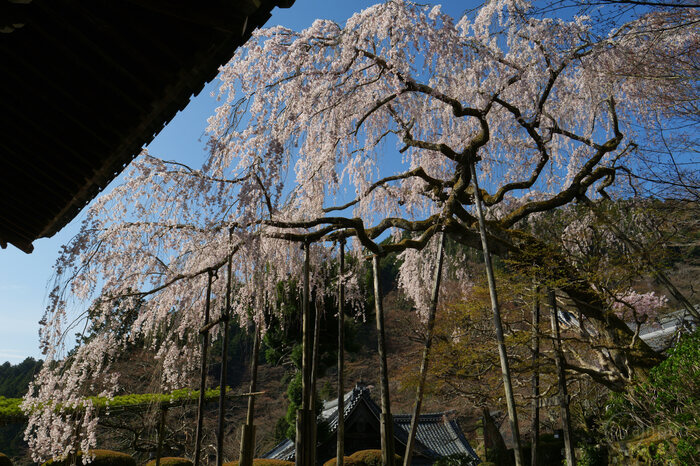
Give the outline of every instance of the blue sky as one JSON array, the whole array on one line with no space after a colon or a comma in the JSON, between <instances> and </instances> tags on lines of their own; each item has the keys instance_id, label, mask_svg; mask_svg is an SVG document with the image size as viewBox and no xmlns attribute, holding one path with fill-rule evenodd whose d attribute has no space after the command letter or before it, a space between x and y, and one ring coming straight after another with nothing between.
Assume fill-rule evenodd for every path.
<instances>
[{"instance_id":1,"label":"blue sky","mask_svg":"<svg viewBox=\"0 0 700 466\"><path fill-rule=\"evenodd\" d=\"M0 363L8 361L14 365L29 356L37 358L41 357L38 345L38 322L41 318L46 304L47 287L52 275L52 268L61 246L69 241L78 231L82 213L54 237L37 240L34 244L34 252L28 255L11 246L0 252ZM161 132L147 148L152 155L197 166L204 161L203 138L207 118L215 111L216 103L211 94L219 85L215 79L181 112ZM354 13L371 5L377 1L359 0L344 1L334 0L297 0L291 9L275 9L266 26L271 26L279 24L295 29L307 27L317 18L331 19L342 22ZM467 8L473 8L476 2L470 0L424 1L427 4L442 4L445 11L457 17ZM119 182L118 178L106 189L108 190Z\"/></svg>"}]
</instances>

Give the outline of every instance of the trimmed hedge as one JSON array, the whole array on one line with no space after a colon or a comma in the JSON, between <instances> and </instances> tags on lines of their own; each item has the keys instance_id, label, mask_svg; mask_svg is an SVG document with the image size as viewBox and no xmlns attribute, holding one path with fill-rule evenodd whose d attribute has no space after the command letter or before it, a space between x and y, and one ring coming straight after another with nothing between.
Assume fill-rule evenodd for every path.
<instances>
[{"instance_id":1,"label":"trimmed hedge","mask_svg":"<svg viewBox=\"0 0 700 466\"><path fill-rule=\"evenodd\" d=\"M353 465L354 464L361 466L383 466L382 459L382 454L381 450L376 449L374 450L364 450L358 451L349 456L350 460L354 461ZM398 466L402 465L402 458L398 455L394 455L395 460L395 464Z\"/></svg>"},{"instance_id":2,"label":"trimmed hedge","mask_svg":"<svg viewBox=\"0 0 700 466\"><path fill-rule=\"evenodd\" d=\"M294 462L272 459L265 459L257 458L253 460L253 465L258 466L294 466ZM239 466L239 460L223 463L223 466Z\"/></svg>"},{"instance_id":3,"label":"trimmed hedge","mask_svg":"<svg viewBox=\"0 0 700 466\"><path fill-rule=\"evenodd\" d=\"M128 409L138 409L139 407L148 406L155 404L180 403L188 403L197 402L199 395L199 391L187 389L181 389L168 393L157 393L135 394L118 395L110 399L106 397L87 397L100 412L108 408L112 410L119 408ZM20 422L26 418L25 413L21 410L20 405L24 399L20 398L6 398L0 395L0 419L11 422ZM219 387L205 391L205 400L219 399ZM226 386L226 392L230 394L231 388ZM69 411L75 411L77 408L70 408ZM56 410L62 407L56 406Z\"/></svg>"},{"instance_id":4,"label":"trimmed hedge","mask_svg":"<svg viewBox=\"0 0 700 466\"><path fill-rule=\"evenodd\" d=\"M361 466L362 463L360 463L348 456L344 456L343 464L347 466ZM337 458L332 458L324 463L323 466L336 466L337 462Z\"/></svg>"},{"instance_id":5,"label":"trimmed hedge","mask_svg":"<svg viewBox=\"0 0 700 466\"><path fill-rule=\"evenodd\" d=\"M92 466L136 466L136 462L130 455L116 451L96 449L88 451L94 457L89 464ZM44 462L42 466L70 466L70 459L58 460L52 460L54 459ZM81 465L82 461L83 451L78 451L76 464Z\"/></svg>"},{"instance_id":6,"label":"trimmed hedge","mask_svg":"<svg viewBox=\"0 0 700 466\"><path fill-rule=\"evenodd\" d=\"M193 462L187 458L179 457L164 457L160 459L160 466L193 466ZM154 459L147 462L144 466L156 466L156 460Z\"/></svg>"},{"instance_id":7,"label":"trimmed hedge","mask_svg":"<svg viewBox=\"0 0 700 466\"><path fill-rule=\"evenodd\" d=\"M10 458L4 454L2 453L0 453L0 466L13 466L13 464Z\"/></svg>"}]
</instances>

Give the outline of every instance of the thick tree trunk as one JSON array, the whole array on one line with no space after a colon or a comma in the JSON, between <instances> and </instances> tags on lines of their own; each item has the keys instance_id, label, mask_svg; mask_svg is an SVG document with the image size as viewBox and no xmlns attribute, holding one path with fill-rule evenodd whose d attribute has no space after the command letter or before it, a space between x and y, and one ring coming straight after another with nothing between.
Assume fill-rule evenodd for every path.
<instances>
[{"instance_id":1,"label":"thick tree trunk","mask_svg":"<svg viewBox=\"0 0 700 466\"><path fill-rule=\"evenodd\" d=\"M507 405L508 414L512 431L516 466L520 466L524 465L521 448L516 408L512 386L508 359L505 345L499 306L496 289L495 279L487 239L487 235L481 198L478 186L474 160L470 162L471 176L474 186L475 203L477 211L479 227L486 271L489 288L492 307L494 325L496 333Z\"/></svg>"},{"instance_id":2,"label":"thick tree trunk","mask_svg":"<svg viewBox=\"0 0 700 466\"><path fill-rule=\"evenodd\" d=\"M552 289L547 289L548 298L551 309L551 323L555 355L555 360L557 372L560 410L567 466L575 466L574 446L573 443L570 421L569 402L564 368L565 362L562 349L559 328L558 313L555 294Z\"/></svg>"},{"instance_id":3,"label":"thick tree trunk","mask_svg":"<svg viewBox=\"0 0 700 466\"><path fill-rule=\"evenodd\" d=\"M534 296L532 314L532 408L532 415L531 434L532 438L531 445L531 466L537 466L537 462L539 438L539 322L540 318L539 295L539 288L536 284L534 287Z\"/></svg>"},{"instance_id":4,"label":"thick tree trunk","mask_svg":"<svg viewBox=\"0 0 700 466\"><path fill-rule=\"evenodd\" d=\"M209 345L209 333L207 329L202 336L200 376L200 388L198 404L197 423L195 439L195 451L194 466L199 466L201 455L201 447L205 399L208 349ZM208 270L208 281L205 305L205 310L204 327L208 326L210 315L210 306L211 288L214 271Z\"/></svg>"},{"instance_id":5,"label":"thick tree trunk","mask_svg":"<svg viewBox=\"0 0 700 466\"><path fill-rule=\"evenodd\" d=\"M256 325L253 330L255 331L251 361L251 378L249 388L248 406L247 409L246 422L243 426L239 462L239 466L252 466L254 457L255 435L254 415L255 405L255 396L251 394L257 390L257 381L258 365L260 341L261 337L260 330Z\"/></svg>"},{"instance_id":6,"label":"thick tree trunk","mask_svg":"<svg viewBox=\"0 0 700 466\"><path fill-rule=\"evenodd\" d=\"M625 390L630 377L634 375L643 379L651 368L663 361L664 356L654 351L642 340L634 337L634 333L623 321L607 308L601 298L558 250L551 245L524 231L503 229L491 222L488 237L489 251L495 250L497 255L507 257L514 266L526 271L535 266L541 275L538 279L557 283L558 288L571 299L578 312L587 317L589 325L597 332L592 350L596 352L597 360L591 361L589 366L568 364L567 368L576 372L588 375L595 381L615 391L621 392ZM454 240L471 247L482 249L481 236L458 225L448 224L447 231ZM600 367L601 361L605 362L605 366Z\"/></svg>"},{"instance_id":7,"label":"thick tree trunk","mask_svg":"<svg viewBox=\"0 0 700 466\"><path fill-rule=\"evenodd\" d=\"M382 459L384 465L393 465L394 459L394 448L393 419L390 408L389 385L386 352L386 342L384 324L384 319L382 297L379 279L379 257L373 254L372 258L375 308L378 343L378 350L380 369L381 409L380 427Z\"/></svg>"},{"instance_id":8,"label":"thick tree trunk","mask_svg":"<svg viewBox=\"0 0 700 466\"><path fill-rule=\"evenodd\" d=\"M302 407L297 411L296 434L296 448L295 465L300 466L315 465L315 447L312 443L314 437L316 418L311 408L313 404L312 379L313 343L312 317L309 302L309 243L304 243L305 254L303 276L303 317L302 328Z\"/></svg>"},{"instance_id":9,"label":"thick tree trunk","mask_svg":"<svg viewBox=\"0 0 700 466\"><path fill-rule=\"evenodd\" d=\"M426 379L436 313L438 301L444 253L443 252L445 237L444 232L441 232L438 241L438 249L436 257L436 266L433 278L433 285L426 332L426 338L421 362L419 378L414 407L403 464L405 466L410 466L421 408L425 383Z\"/></svg>"},{"instance_id":10,"label":"thick tree trunk","mask_svg":"<svg viewBox=\"0 0 700 466\"><path fill-rule=\"evenodd\" d=\"M338 419L336 453L336 462L337 466L343 466L344 462L344 369L344 282L344 272L345 240L340 239L339 248L338 294L338 359L337 363L338 377L337 401Z\"/></svg>"}]
</instances>

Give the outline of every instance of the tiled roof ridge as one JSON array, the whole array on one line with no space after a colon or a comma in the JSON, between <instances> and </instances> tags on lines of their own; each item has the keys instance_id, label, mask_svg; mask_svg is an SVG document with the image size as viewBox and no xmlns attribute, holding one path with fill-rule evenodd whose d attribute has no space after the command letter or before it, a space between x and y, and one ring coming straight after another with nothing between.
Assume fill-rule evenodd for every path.
<instances>
[{"instance_id":1,"label":"tiled roof ridge","mask_svg":"<svg viewBox=\"0 0 700 466\"><path fill-rule=\"evenodd\" d=\"M447 410L447 411L424 413L419 414L419 420L432 420L433 417L436 420L442 420L446 417L450 418L457 412L454 410ZM412 419L413 415L412 413L393 414L394 419L399 418L405 418L409 420Z\"/></svg>"}]
</instances>

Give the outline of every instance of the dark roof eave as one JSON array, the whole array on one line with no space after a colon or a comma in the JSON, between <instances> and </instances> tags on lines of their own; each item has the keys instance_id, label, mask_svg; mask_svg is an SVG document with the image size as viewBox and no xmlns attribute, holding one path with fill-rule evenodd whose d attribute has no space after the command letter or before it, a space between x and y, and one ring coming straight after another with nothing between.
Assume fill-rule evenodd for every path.
<instances>
[{"instance_id":1,"label":"dark roof eave","mask_svg":"<svg viewBox=\"0 0 700 466\"><path fill-rule=\"evenodd\" d=\"M35 103L13 106L11 111L23 118L6 118L2 123L3 139L7 142L0 145L7 168L0 176L0 196L4 205L0 209L0 247L5 248L9 242L28 254L33 250L32 242L39 238L52 236L73 219L99 192L103 190L189 101L192 95L197 95L216 75L220 66L230 59L237 47L245 43L254 29L265 24L275 6L290 7L294 0L212 0L198 5L198 9L208 10L209 15L199 14L187 19L187 12L173 10L172 4L163 0L130 0L104 8L119 8L124 11L149 9L152 17L163 18L163 25L196 23L187 31L169 31L176 34L204 34L195 53L186 57L178 57L179 49L164 50L180 64L178 73L164 73L162 87L148 89L150 100L139 100L127 93L112 98L133 101L128 109L136 109L133 116L120 114L111 120L105 118L104 126L77 111L79 105L69 109L70 127L82 126L73 133L80 135L86 132L105 144L89 152L57 129L52 133L51 124L34 123ZM6 54L17 66L2 84L5 89L15 89L24 76L42 80L35 69L22 70L22 66L34 67L34 60L27 59L22 45L25 38L35 44L46 40L54 25L40 25L40 19L52 17L47 12L81 8L87 5L52 1L34 0L27 8L18 10L27 24L0 35L0 55ZM73 51L71 43L56 46L70 55L66 67L76 56L87 57L81 67L115 80L103 87L121 90L122 83L111 77L112 69L89 68L106 63L128 75L130 70L119 69L119 60L104 53L94 56ZM95 18L96 6L92 4L86 16L98 26L95 30L107 29L105 42L114 38L117 50L128 42L119 42L129 30L121 30L112 17ZM40 89L46 95L23 93L39 102L54 97L53 109L65 110L63 104L73 91L56 85L54 76L49 76L55 89ZM37 168L51 172L47 183L35 180L33 186L22 182ZM35 139L46 140L44 147L33 141L25 148L26 134L35 134L37 127L44 132ZM61 23L61 27L71 27L79 46L86 42L79 28ZM147 52L160 53L169 43L162 41ZM50 163L61 163L59 177L51 171ZM143 61L151 59L145 53L136 59ZM124 124L118 127L110 122L116 119ZM232 24L227 30L224 18ZM7 0L0 0L0 7L4 7ZM70 79L61 83L70 87ZM136 88L146 88L136 81ZM77 103L85 106L88 100Z\"/></svg>"}]
</instances>

